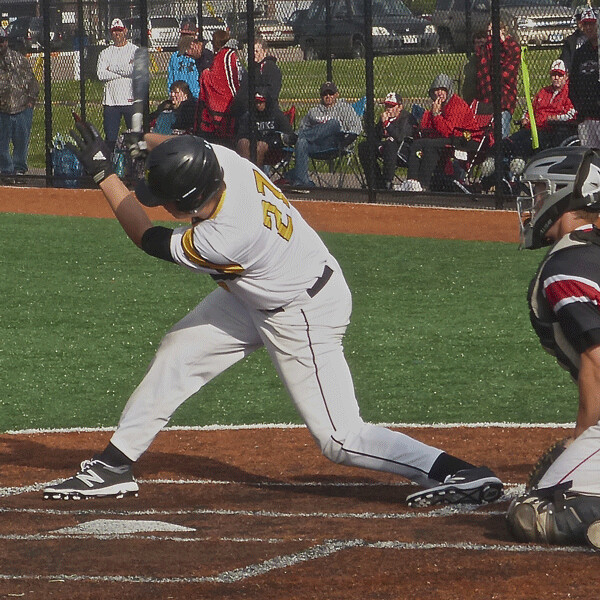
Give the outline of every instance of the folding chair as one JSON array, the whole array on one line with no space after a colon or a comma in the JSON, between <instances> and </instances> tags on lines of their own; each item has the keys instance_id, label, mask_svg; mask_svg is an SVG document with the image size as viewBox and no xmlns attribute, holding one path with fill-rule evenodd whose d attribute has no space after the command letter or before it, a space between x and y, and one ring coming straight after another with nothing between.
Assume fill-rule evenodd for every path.
<instances>
[{"instance_id":1,"label":"folding chair","mask_svg":"<svg viewBox=\"0 0 600 600\"><path fill-rule=\"evenodd\" d=\"M451 149L451 171L454 185L466 193L473 193L481 179L481 165L487 157L494 143L493 130L493 111L491 105L474 100L470 106L474 115L477 128L473 130L455 130L452 140Z\"/></svg>"},{"instance_id":2,"label":"folding chair","mask_svg":"<svg viewBox=\"0 0 600 600\"><path fill-rule=\"evenodd\" d=\"M326 162L329 174L333 175L337 174L337 187L342 188L348 171L354 175L362 183L362 173L358 158L356 151L356 142L358 135L351 133L346 133L336 147L329 148L309 155L311 168L310 173L317 180L317 184L323 187L327 185L327 181L323 176L318 167L318 162ZM366 105L366 95L352 104L353 109L360 118L363 117Z\"/></svg>"},{"instance_id":3,"label":"folding chair","mask_svg":"<svg viewBox=\"0 0 600 600\"><path fill-rule=\"evenodd\" d=\"M285 145L275 149L269 150L266 155L264 161L263 170L268 177L275 181L283 177L283 173L288 170L294 151L293 145ZM293 103L283 114L287 117L293 130L296 131L296 108Z\"/></svg>"}]
</instances>

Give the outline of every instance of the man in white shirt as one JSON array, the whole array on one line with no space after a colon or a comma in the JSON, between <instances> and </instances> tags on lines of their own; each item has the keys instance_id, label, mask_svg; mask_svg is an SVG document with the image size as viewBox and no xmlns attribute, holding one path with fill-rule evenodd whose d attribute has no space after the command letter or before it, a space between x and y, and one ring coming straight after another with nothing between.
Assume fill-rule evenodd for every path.
<instances>
[{"instance_id":1,"label":"man in white shirt","mask_svg":"<svg viewBox=\"0 0 600 600\"><path fill-rule=\"evenodd\" d=\"M110 30L113 43L100 53L97 65L97 75L99 80L104 82L103 105L103 124L107 144L110 150L114 149L119 132L122 115L129 130L132 126L133 104L132 75L134 54L137 46L128 41L126 36L128 31L121 19L116 18L112 21Z\"/></svg>"}]
</instances>

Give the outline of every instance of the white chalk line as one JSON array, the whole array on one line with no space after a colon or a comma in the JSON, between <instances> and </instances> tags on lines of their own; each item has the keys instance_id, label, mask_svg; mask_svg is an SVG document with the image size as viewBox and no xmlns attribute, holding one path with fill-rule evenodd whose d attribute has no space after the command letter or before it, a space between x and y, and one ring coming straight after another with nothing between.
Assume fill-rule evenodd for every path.
<instances>
[{"instance_id":1,"label":"white chalk line","mask_svg":"<svg viewBox=\"0 0 600 600\"><path fill-rule=\"evenodd\" d=\"M389 428L416 428L420 429L425 428L521 428L573 428L575 423L523 423L501 422L480 422L476 423L377 423L376 425ZM215 424L200 426L172 426L166 427L161 431L213 431L279 429L306 429L305 424L283 423L262 423L260 424L233 424L225 425ZM67 433L82 433L111 432L116 431L116 426L90 428L86 427L72 428L44 428L1 431L0 435L25 435Z\"/></svg>"},{"instance_id":2,"label":"white chalk line","mask_svg":"<svg viewBox=\"0 0 600 600\"><path fill-rule=\"evenodd\" d=\"M290 554L277 556L259 563L251 564L241 568L225 571L213 576L185 577L154 577L118 575L108 575L96 576L77 574L53 574L49 575L29 574L0 574L0 580L28 580L67 582L136 583L147 584L187 584L216 583L227 584L240 582L244 580L294 566L309 561L328 557L341 551L353 548L397 550L422 550L453 549L466 551L487 552L485 551L520 553L542 552L547 553L592 553L591 549L580 547L547 546L518 544L512 545L461 543L427 543L392 541L367 542L361 539L351 540L328 540L302 551Z\"/></svg>"},{"instance_id":3,"label":"white chalk line","mask_svg":"<svg viewBox=\"0 0 600 600\"><path fill-rule=\"evenodd\" d=\"M138 479L139 483L150 485L201 485L224 486L238 486L262 488L284 488L291 489L314 488L364 488L387 487L404 487L408 485L414 485L410 482L310 482L270 482L266 481L254 482L202 479ZM0 498L13 496L40 491L46 487L63 481L63 478L50 481L23 486L0 487ZM504 483L505 488L510 489L516 487L520 489L525 487L520 484Z\"/></svg>"}]
</instances>

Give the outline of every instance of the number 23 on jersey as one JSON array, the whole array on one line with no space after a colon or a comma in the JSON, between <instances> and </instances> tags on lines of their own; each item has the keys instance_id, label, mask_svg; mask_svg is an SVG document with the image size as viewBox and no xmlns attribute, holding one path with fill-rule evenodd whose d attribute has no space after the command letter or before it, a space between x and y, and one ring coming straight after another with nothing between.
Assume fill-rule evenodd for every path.
<instances>
[{"instance_id":1,"label":"number 23 on jersey","mask_svg":"<svg viewBox=\"0 0 600 600\"><path fill-rule=\"evenodd\" d=\"M278 200L282 203L281 209L273 202L266 199L262 200L264 220L263 219L264 226L271 230L275 230L286 241L290 240L293 230L293 225L291 215L287 212L284 213L285 208L290 208L289 202L282 192L273 186L272 182L265 177L261 172L255 170L254 173L257 190L261 195L266 196L267 190Z\"/></svg>"}]
</instances>

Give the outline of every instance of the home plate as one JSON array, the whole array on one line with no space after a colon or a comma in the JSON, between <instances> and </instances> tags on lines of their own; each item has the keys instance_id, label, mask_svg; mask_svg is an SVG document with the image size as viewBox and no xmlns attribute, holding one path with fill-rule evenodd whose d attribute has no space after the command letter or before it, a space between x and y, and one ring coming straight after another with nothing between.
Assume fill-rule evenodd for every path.
<instances>
[{"instance_id":1,"label":"home plate","mask_svg":"<svg viewBox=\"0 0 600 600\"><path fill-rule=\"evenodd\" d=\"M192 532L196 529L160 521L148 520L126 520L104 519L99 519L72 527L68 527L57 530L53 533L70 535L77 534L105 535L126 534L157 532Z\"/></svg>"}]
</instances>

